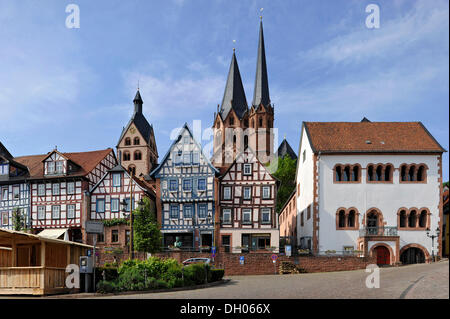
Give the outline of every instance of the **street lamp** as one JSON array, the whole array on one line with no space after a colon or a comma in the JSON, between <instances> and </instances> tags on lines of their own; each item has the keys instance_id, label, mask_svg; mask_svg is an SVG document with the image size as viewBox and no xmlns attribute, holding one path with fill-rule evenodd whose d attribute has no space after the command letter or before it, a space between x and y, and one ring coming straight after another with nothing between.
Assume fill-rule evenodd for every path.
<instances>
[{"instance_id":1,"label":"street lamp","mask_svg":"<svg viewBox=\"0 0 450 319\"><path fill-rule=\"evenodd\" d=\"M439 225L436 229L436 235L430 235L430 229L428 228L426 229L426 233L428 237L432 239L432 261L435 262L434 247L434 239L438 237L439 237L440 231Z\"/></svg>"}]
</instances>

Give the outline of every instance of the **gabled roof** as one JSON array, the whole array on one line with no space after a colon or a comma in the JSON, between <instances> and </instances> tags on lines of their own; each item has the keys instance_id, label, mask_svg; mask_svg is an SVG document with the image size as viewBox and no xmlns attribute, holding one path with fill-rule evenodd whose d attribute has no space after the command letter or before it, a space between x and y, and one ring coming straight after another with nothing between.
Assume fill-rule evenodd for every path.
<instances>
[{"instance_id":1,"label":"gabled roof","mask_svg":"<svg viewBox=\"0 0 450 319\"><path fill-rule=\"evenodd\" d=\"M149 175L154 178L166 161L175 145L180 141L182 134L183 130L187 130L195 144L198 148L200 150L201 154L208 165L214 172L217 176L219 173L218 169L214 167L210 161L205 155L203 152L203 149L201 145L197 142L192 133L187 123L185 123L183 127L178 134L177 138L172 143L164 157L160 163Z\"/></svg>"},{"instance_id":2,"label":"gabled roof","mask_svg":"<svg viewBox=\"0 0 450 319\"><path fill-rule=\"evenodd\" d=\"M246 98L238 65L234 50L230 66L220 112L222 119L226 119L231 109L233 109L240 120L248 110L248 107Z\"/></svg>"},{"instance_id":3,"label":"gabled roof","mask_svg":"<svg viewBox=\"0 0 450 319\"><path fill-rule=\"evenodd\" d=\"M270 104L269 88L268 81L267 69L266 60L264 40L262 19L260 25L259 40L257 56L256 74L255 81L254 92L252 104L253 106L258 107L262 104L262 105L266 106Z\"/></svg>"},{"instance_id":4,"label":"gabled roof","mask_svg":"<svg viewBox=\"0 0 450 319\"><path fill-rule=\"evenodd\" d=\"M286 138L284 138L277 151L277 156L281 158L282 158L287 155L289 155L291 158L296 160L297 159L297 155L296 154L293 150L289 143L287 142Z\"/></svg>"},{"instance_id":5,"label":"gabled roof","mask_svg":"<svg viewBox=\"0 0 450 319\"><path fill-rule=\"evenodd\" d=\"M145 140L147 144L150 142L150 137L154 134L152 126L148 122L142 112L142 106L143 102L140 94L138 89L135 97L133 101L135 107L134 112L131 118L128 123L123 129L120 137L118 143L118 145L128 130L130 126L134 123L137 129Z\"/></svg>"},{"instance_id":6,"label":"gabled roof","mask_svg":"<svg viewBox=\"0 0 450 319\"><path fill-rule=\"evenodd\" d=\"M63 156L72 162L79 165L80 169L65 176L71 176L76 177L81 176L85 176L91 172L113 149L109 148L108 149L95 151L86 152L68 153L61 153ZM44 164L41 162L48 157L48 154L39 155L25 156L15 158L14 160L29 168L30 175L30 179L50 178L50 176L44 176ZM59 175L54 177L60 177Z\"/></svg>"},{"instance_id":7,"label":"gabled roof","mask_svg":"<svg viewBox=\"0 0 450 319\"><path fill-rule=\"evenodd\" d=\"M1 141L0 143L0 155L3 155L5 158L12 159L13 157L2 143Z\"/></svg>"},{"instance_id":8,"label":"gabled roof","mask_svg":"<svg viewBox=\"0 0 450 319\"><path fill-rule=\"evenodd\" d=\"M414 153L441 153L446 151L433 137L421 122L374 122L364 121L362 122L304 122L303 125L314 152L329 153Z\"/></svg>"}]
</instances>

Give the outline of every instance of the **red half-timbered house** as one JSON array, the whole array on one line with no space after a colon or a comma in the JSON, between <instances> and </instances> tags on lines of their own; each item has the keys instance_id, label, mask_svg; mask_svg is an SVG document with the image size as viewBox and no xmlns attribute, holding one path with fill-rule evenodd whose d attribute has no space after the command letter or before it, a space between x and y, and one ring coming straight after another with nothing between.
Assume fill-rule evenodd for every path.
<instances>
[{"instance_id":1,"label":"red half-timbered house","mask_svg":"<svg viewBox=\"0 0 450 319\"><path fill-rule=\"evenodd\" d=\"M268 251L279 252L279 235L278 220L275 208L278 182L250 149L246 151L237 156L234 162L220 178L220 240L220 244L226 252L239 253L249 251Z\"/></svg>"}]
</instances>

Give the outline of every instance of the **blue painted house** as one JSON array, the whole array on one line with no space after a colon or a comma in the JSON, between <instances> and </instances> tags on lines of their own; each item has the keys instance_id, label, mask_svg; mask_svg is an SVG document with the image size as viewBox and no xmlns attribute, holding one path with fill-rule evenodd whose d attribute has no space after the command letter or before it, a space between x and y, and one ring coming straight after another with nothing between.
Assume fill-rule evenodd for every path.
<instances>
[{"instance_id":1,"label":"blue painted house","mask_svg":"<svg viewBox=\"0 0 450 319\"><path fill-rule=\"evenodd\" d=\"M208 249L216 244L214 238L219 234L214 228L219 226L216 214L217 209L215 200L218 187L217 179L219 172L203 153L201 145L195 140L192 133L187 124L185 124L159 165L150 174L156 181L156 202L159 222L163 236L163 247L169 247L173 246L177 238L183 243L181 249L188 250Z\"/></svg>"}]
</instances>

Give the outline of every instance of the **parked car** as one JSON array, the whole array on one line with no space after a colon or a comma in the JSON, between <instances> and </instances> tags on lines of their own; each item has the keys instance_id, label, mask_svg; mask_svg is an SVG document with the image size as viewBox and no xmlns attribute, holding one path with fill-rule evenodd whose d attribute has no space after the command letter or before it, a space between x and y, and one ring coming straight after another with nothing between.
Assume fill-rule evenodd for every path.
<instances>
[{"instance_id":1,"label":"parked car","mask_svg":"<svg viewBox=\"0 0 450 319\"><path fill-rule=\"evenodd\" d=\"M187 265L199 263L207 264L209 265L211 261L209 258L191 258L182 262L182 264L186 266Z\"/></svg>"}]
</instances>

